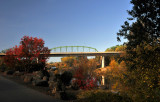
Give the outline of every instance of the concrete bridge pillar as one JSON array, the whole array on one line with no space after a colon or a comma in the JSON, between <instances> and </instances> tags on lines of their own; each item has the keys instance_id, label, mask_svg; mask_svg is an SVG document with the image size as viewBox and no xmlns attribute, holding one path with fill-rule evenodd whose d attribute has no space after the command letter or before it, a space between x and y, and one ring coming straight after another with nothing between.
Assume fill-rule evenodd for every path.
<instances>
[{"instance_id":1,"label":"concrete bridge pillar","mask_svg":"<svg viewBox=\"0 0 160 102\"><path fill-rule=\"evenodd\" d=\"M36 59L38 65L39 62L38 57Z\"/></svg>"},{"instance_id":2,"label":"concrete bridge pillar","mask_svg":"<svg viewBox=\"0 0 160 102\"><path fill-rule=\"evenodd\" d=\"M100 67L104 68L105 66L105 56L102 56L102 66ZM105 85L105 78L103 74L102 76L102 80L101 85Z\"/></svg>"},{"instance_id":3,"label":"concrete bridge pillar","mask_svg":"<svg viewBox=\"0 0 160 102\"><path fill-rule=\"evenodd\" d=\"M100 67L104 68L105 66L105 56L102 56L102 66Z\"/></svg>"}]
</instances>

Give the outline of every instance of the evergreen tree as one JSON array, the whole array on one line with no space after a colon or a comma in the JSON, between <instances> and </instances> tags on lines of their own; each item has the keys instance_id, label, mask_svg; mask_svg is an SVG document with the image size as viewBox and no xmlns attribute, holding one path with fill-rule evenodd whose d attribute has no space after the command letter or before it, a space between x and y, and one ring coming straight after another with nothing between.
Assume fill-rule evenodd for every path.
<instances>
[{"instance_id":1,"label":"evergreen tree","mask_svg":"<svg viewBox=\"0 0 160 102\"><path fill-rule=\"evenodd\" d=\"M149 43L153 43L151 42L155 41L159 43L160 43L160 39L159 41L160 35L160 1L158 0L131 0L131 2L133 5L133 6L132 10L128 11L129 15L133 16L131 17L133 18L128 18L128 20L133 21L131 20L136 20L136 22L131 25L126 21L122 27L118 34L117 32L118 38L119 41L120 39L119 37L123 36L129 40L129 44L127 45L130 45L134 47L137 47L134 45L136 44L139 45L141 43L139 42L145 41ZM133 43L131 43L132 41ZM133 44L134 42L135 44Z\"/></svg>"},{"instance_id":2,"label":"evergreen tree","mask_svg":"<svg viewBox=\"0 0 160 102\"><path fill-rule=\"evenodd\" d=\"M123 37L129 41L126 44L126 54L125 59L128 71L124 76L123 84L128 88L127 94L131 96L134 101L139 102L159 102L160 100L160 0L130 0L133 5L133 6L132 10L128 11L129 15L133 18L128 18L129 22L130 21L134 20L135 22L131 24L130 23L126 21L122 27L122 28L117 34L118 36L117 38L120 42L120 37Z\"/></svg>"}]
</instances>

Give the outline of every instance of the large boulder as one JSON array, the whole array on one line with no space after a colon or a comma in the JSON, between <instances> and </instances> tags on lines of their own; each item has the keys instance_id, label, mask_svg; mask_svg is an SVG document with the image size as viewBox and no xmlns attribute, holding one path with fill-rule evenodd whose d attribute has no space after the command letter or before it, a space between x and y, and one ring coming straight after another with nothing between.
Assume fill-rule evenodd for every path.
<instances>
[{"instance_id":1,"label":"large boulder","mask_svg":"<svg viewBox=\"0 0 160 102\"><path fill-rule=\"evenodd\" d=\"M43 79L44 81L48 81L48 77L46 76L44 76Z\"/></svg>"},{"instance_id":2,"label":"large boulder","mask_svg":"<svg viewBox=\"0 0 160 102\"><path fill-rule=\"evenodd\" d=\"M33 79L33 77L31 76L25 76L24 78L24 82L27 83L31 83Z\"/></svg>"},{"instance_id":3,"label":"large boulder","mask_svg":"<svg viewBox=\"0 0 160 102\"><path fill-rule=\"evenodd\" d=\"M56 92L56 88L55 86L52 90L52 94L54 94L55 95L57 91Z\"/></svg>"},{"instance_id":4,"label":"large boulder","mask_svg":"<svg viewBox=\"0 0 160 102\"><path fill-rule=\"evenodd\" d=\"M5 71L4 74L5 75L11 75L15 72L12 70L7 70L9 71Z\"/></svg>"},{"instance_id":5,"label":"large boulder","mask_svg":"<svg viewBox=\"0 0 160 102\"><path fill-rule=\"evenodd\" d=\"M32 85L37 86L48 87L48 82L43 80L34 80L32 83Z\"/></svg>"},{"instance_id":6,"label":"large boulder","mask_svg":"<svg viewBox=\"0 0 160 102\"><path fill-rule=\"evenodd\" d=\"M55 76L54 71L50 70L49 73L50 77Z\"/></svg>"},{"instance_id":7,"label":"large boulder","mask_svg":"<svg viewBox=\"0 0 160 102\"><path fill-rule=\"evenodd\" d=\"M42 71L36 71L32 73L34 77L39 78L37 79L42 79L44 75L43 75Z\"/></svg>"},{"instance_id":8,"label":"large boulder","mask_svg":"<svg viewBox=\"0 0 160 102\"><path fill-rule=\"evenodd\" d=\"M20 76L21 80L24 80L25 76L26 75L22 75Z\"/></svg>"},{"instance_id":9,"label":"large boulder","mask_svg":"<svg viewBox=\"0 0 160 102\"><path fill-rule=\"evenodd\" d=\"M52 89L56 86L54 81L48 81L49 87L51 89Z\"/></svg>"},{"instance_id":10,"label":"large boulder","mask_svg":"<svg viewBox=\"0 0 160 102\"><path fill-rule=\"evenodd\" d=\"M15 71L13 75L15 76L19 76L24 75L24 72Z\"/></svg>"},{"instance_id":11,"label":"large boulder","mask_svg":"<svg viewBox=\"0 0 160 102\"><path fill-rule=\"evenodd\" d=\"M55 79L55 76L50 76L49 79L49 81L55 81L56 77Z\"/></svg>"},{"instance_id":12,"label":"large boulder","mask_svg":"<svg viewBox=\"0 0 160 102\"><path fill-rule=\"evenodd\" d=\"M42 79L44 76L42 72L43 71L37 71L36 76L37 78Z\"/></svg>"}]
</instances>

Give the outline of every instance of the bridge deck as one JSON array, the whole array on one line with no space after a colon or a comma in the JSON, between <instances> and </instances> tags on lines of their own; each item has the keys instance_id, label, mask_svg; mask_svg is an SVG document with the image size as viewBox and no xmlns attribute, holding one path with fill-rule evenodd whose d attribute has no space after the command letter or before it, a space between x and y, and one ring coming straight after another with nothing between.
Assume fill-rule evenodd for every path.
<instances>
[{"instance_id":1,"label":"bridge deck","mask_svg":"<svg viewBox=\"0 0 160 102\"><path fill-rule=\"evenodd\" d=\"M49 57L57 57L70 56L113 56L122 54L124 52L60 52L58 53L51 53L50 52ZM6 55L7 54L1 53L0 54L1 57Z\"/></svg>"},{"instance_id":2,"label":"bridge deck","mask_svg":"<svg viewBox=\"0 0 160 102\"><path fill-rule=\"evenodd\" d=\"M58 57L61 56L59 57L66 56L110 56L119 55L122 53L120 52L62 52L64 53L60 52L62 53L50 53L49 56L52 57Z\"/></svg>"}]
</instances>

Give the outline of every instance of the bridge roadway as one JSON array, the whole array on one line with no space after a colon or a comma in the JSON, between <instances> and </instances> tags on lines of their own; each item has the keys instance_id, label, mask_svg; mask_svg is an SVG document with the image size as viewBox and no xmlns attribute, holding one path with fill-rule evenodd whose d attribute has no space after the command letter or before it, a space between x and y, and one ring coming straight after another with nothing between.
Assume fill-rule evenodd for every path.
<instances>
[{"instance_id":1,"label":"bridge roadway","mask_svg":"<svg viewBox=\"0 0 160 102\"><path fill-rule=\"evenodd\" d=\"M113 56L122 54L124 52L60 52L58 53L51 53L50 52L49 57L57 57L70 56ZM1 53L0 54L1 57L6 55L7 54Z\"/></svg>"}]
</instances>

